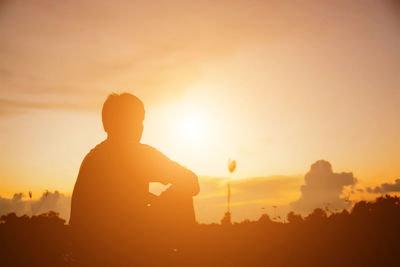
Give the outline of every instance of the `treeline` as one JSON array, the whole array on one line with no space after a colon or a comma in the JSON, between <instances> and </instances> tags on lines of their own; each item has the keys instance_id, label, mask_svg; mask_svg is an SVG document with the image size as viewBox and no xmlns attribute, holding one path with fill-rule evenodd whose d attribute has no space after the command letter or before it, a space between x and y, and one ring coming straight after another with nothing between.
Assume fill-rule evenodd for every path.
<instances>
[{"instance_id":1,"label":"treeline","mask_svg":"<svg viewBox=\"0 0 400 267\"><path fill-rule=\"evenodd\" d=\"M400 197L387 195L378 198L373 202L360 201L356 203L350 211L333 212L317 209L305 217L292 212L288 214L285 223L273 221L266 213L256 221L246 220L240 223L228 224L200 224L195 227L182 247L175 248L168 254L160 254L154 251L154 257L148 261L155 265L196 266L400 266ZM80 262L75 257L70 235L70 228L54 211L37 216L17 216L12 213L0 217L0 266L74 266ZM138 252L132 250L132 258Z\"/></svg>"}]
</instances>

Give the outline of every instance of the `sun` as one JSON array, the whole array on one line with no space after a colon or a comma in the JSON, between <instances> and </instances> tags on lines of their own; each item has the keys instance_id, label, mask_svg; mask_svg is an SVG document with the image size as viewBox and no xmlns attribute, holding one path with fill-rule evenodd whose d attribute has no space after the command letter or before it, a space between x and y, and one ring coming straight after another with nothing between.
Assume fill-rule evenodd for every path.
<instances>
[{"instance_id":1,"label":"sun","mask_svg":"<svg viewBox=\"0 0 400 267\"><path fill-rule=\"evenodd\" d=\"M180 124L180 134L183 140L191 142L199 142L204 140L206 133L206 122L204 118L201 114L191 113L182 117Z\"/></svg>"}]
</instances>

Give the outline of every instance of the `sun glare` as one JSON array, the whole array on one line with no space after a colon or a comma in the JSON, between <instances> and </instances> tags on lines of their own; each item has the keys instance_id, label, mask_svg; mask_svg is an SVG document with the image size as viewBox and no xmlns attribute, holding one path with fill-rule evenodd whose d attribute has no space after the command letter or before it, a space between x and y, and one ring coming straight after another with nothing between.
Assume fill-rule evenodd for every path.
<instances>
[{"instance_id":1,"label":"sun glare","mask_svg":"<svg viewBox=\"0 0 400 267\"><path fill-rule=\"evenodd\" d=\"M180 131L182 138L186 140L187 141L194 142L198 142L203 140L201 139L204 139L206 129L205 128L205 122L203 118L197 114L187 114L182 120L180 123Z\"/></svg>"},{"instance_id":2,"label":"sun glare","mask_svg":"<svg viewBox=\"0 0 400 267\"><path fill-rule=\"evenodd\" d=\"M214 106L210 102L206 97L197 94L192 96L187 95L186 97L175 102L170 103L157 110L153 110L145 126L144 143L148 143L153 144L172 159L189 168L197 172L204 174L215 174L222 175L226 173L225 163L228 156L232 156L229 135L223 135L223 121L227 122L220 110ZM210 164L210 161L215 162L221 162L221 164Z\"/></svg>"}]
</instances>

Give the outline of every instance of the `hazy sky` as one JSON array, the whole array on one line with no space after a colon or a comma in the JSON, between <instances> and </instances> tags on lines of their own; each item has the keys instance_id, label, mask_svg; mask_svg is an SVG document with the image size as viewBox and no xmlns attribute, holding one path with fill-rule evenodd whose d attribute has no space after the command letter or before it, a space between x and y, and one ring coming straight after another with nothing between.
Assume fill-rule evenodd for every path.
<instances>
[{"instance_id":1,"label":"hazy sky","mask_svg":"<svg viewBox=\"0 0 400 267\"><path fill-rule=\"evenodd\" d=\"M227 176L227 159L231 157L238 160L236 178L277 175L304 175L315 160L326 159L339 171L353 172L361 185L373 186L386 181L393 181L400 176L400 11L398 2L386 0L232 1L35 1L1 0L0 8L0 195L9 196L15 192L31 190L38 192L57 189L68 194L72 191L80 163L86 153L104 138L100 115L102 103L109 93L127 91L141 97L147 109L143 142L153 145L200 175Z\"/></svg>"}]
</instances>

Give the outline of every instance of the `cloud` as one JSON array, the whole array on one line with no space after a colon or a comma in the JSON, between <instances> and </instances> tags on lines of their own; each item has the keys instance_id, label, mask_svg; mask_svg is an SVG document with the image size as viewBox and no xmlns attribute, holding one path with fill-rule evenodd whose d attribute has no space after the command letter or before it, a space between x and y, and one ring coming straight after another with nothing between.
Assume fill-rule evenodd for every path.
<instances>
[{"instance_id":1,"label":"cloud","mask_svg":"<svg viewBox=\"0 0 400 267\"><path fill-rule=\"evenodd\" d=\"M380 185L375 187L376 188L367 187L366 190L368 193L383 194L396 192L400 192L400 179L396 179L394 183L384 183Z\"/></svg>"},{"instance_id":2,"label":"cloud","mask_svg":"<svg viewBox=\"0 0 400 267\"><path fill-rule=\"evenodd\" d=\"M335 209L341 209L349 207L351 203L341 196L345 187L348 186L353 186L357 183L357 179L350 173L343 172L341 173L333 173L331 164L328 161L320 160L312 164L310 171L305 176L305 184L301 186L301 195L299 199L291 203L291 207L297 211L304 212L309 212L316 208L322 208L326 206Z\"/></svg>"},{"instance_id":3,"label":"cloud","mask_svg":"<svg viewBox=\"0 0 400 267\"><path fill-rule=\"evenodd\" d=\"M99 109L99 105L98 103L90 105L88 104L75 103L65 102L36 102L19 100L0 98L0 115L5 115L19 113L29 110L64 110L85 111Z\"/></svg>"},{"instance_id":4,"label":"cloud","mask_svg":"<svg viewBox=\"0 0 400 267\"><path fill-rule=\"evenodd\" d=\"M18 216L26 214L30 216L39 214L44 213L51 210L60 213L60 217L68 220L70 215L70 209L71 197L55 191L56 192L45 192L38 200L24 199L24 193L16 193L13 197L9 199L0 197L0 215L7 214L11 212L15 212Z\"/></svg>"},{"instance_id":5,"label":"cloud","mask_svg":"<svg viewBox=\"0 0 400 267\"><path fill-rule=\"evenodd\" d=\"M42 0L32 1L2 1L0 25L0 77L2 86L0 96L9 99L27 97L44 104L36 107L46 107L46 103L58 103L53 97L71 97L71 103L84 97L90 107L92 98L103 98L112 91L129 91L139 96L147 103L164 102L182 95L198 81L202 79L205 71L219 62L235 55L238 49L261 44L265 50L274 51L272 45L285 41L280 47L279 54L286 54L295 48L296 54L308 52L297 52L303 46L314 50L313 45L333 38L328 50L340 48L336 41L345 37L346 45L358 36L349 31L360 32L359 27L368 27L380 44L396 43L377 34L386 31L378 27L370 27L369 20L362 20L357 24L353 24L355 10L360 17L372 18L374 22L389 14L377 8L366 8L357 1L335 1L335 8L324 1L311 0L295 4L290 1L251 1L237 0L227 2L223 0L205 1L159 1L155 4L151 1L119 1L117 5L112 5L107 1L62 1ZM357 50L369 42L362 41L357 46ZM388 49L372 47L372 51ZM398 62L392 54L393 62ZM394 69L390 64L382 64ZM358 56L352 52L352 58ZM347 31L342 30L344 24Z\"/></svg>"},{"instance_id":6,"label":"cloud","mask_svg":"<svg viewBox=\"0 0 400 267\"><path fill-rule=\"evenodd\" d=\"M237 4L226 6L225 2L212 3L212 10L209 3L198 2L194 5L186 1L171 1L158 3L123 1L116 5L110 5L105 1L94 1L86 0L79 3L60 1L41 0L34 4L22 1L12 1L4 2L1 12L0 31L2 38L0 45L0 77L2 81L2 92L0 96L9 99L28 97L41 105L24 105L24 108L47 108L49 104L57 107L55 97L67 97L80 101L84 96L90 105L90 99L103 98L112 91L129 91L136 94L148 103L164 101L183 94L190 85L202 78L204 64L226 57L240 44L244 43L247 35L245 29L250 28L241 22L248 14L250 10L237 12ZM21 107L15 104L14 108Z\"/></svg>"}]
</instances>

